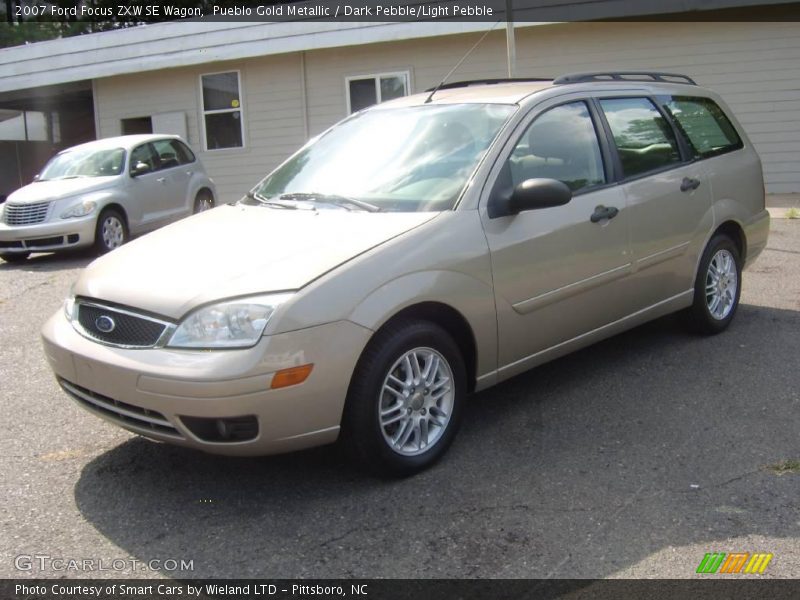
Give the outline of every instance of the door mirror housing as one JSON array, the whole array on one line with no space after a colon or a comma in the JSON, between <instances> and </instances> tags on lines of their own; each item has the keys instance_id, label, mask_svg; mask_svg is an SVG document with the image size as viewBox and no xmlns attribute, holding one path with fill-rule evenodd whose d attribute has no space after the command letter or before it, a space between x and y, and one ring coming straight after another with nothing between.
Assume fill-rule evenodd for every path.
<instances>
[{"instance_id":1,"label":"door mirror housing","mask_svg":"<svg viewBox=\"0 0 800 600\"><path fill-rule=\"evenodd\" d=\"M130 173L132 177L136 177L142 175L151 171L151 167L145 162L139 161L132 167Z\"/></svg>"},{"instance_id":2,"label":"door mirror housing","mask_svg":"<svg viewBox=\"0 0 800 600\"><path fill-rule=\"evenodd\" d=\"M35 182L39 181L41 177L41 175L37 173L36 176L35 174L32 181Z\"/></svg>"},{"instance_id":3,"label":"door mirror housing","mask_svg":"<svg viewBox=\"0 0 800 600\"><path fill-rule=\"evenodd\" d=\"M516 214L525 211L560 206L568 203L572 197L572 192L568 186L562 182L554 179L542 178L524 180L511 190L510 194L494 198L489 205L489 217L494 218Z\"/></svg>"}]
</instances>

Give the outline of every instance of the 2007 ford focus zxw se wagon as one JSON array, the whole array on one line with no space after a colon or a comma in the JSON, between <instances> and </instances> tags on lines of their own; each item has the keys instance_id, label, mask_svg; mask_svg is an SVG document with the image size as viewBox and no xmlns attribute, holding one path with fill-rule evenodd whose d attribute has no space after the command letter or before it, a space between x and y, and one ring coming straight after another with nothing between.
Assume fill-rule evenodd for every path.
<instances>
[{"instance_id":1,"label":"2007 ford focus zxw se wagon","mask_svg":"<svg viewBox=\"0 0 800 600\"><path fill-rule=\"evenodd\" d=\"M681 310L697 331L716 334L728 326L737 310L743 270L766 245L769 226L759 157L721 99L685 77L659 73L565 75L553 81L461 83L382 104L353 115L310 142L254 187L240 202L198 215L145 236L88 265L63 308L43 326L45 352L62 388L87 410L133 432L159 440L222 454L257 455L289 451L344 439L365 463L389 473L409 473L427 466L444 453L456 434L466 396L549 360L659 316Z\"/></svg>"}]
</instances>

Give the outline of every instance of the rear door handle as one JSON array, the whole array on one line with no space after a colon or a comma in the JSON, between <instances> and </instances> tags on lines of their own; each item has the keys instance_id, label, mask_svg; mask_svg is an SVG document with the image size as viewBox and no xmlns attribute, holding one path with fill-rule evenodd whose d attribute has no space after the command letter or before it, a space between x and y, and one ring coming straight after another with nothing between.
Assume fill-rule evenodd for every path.
<instances>
[{"instance_id":1,"label":"rear door handle","mask_svg":"<svg viewBox=\"0 0 800 600\"><path fill-rule=\"evenodd\" d=\"M700 186L701 182L700 180L686 177L681 181L680 191L685 192L692 190L696 190Z\"/></svg>"},{"instance_id":2,"label":"rear door handle","mask_svg":"<svg viewBox=\"0 0 800 600\"><path fill-rule=\"evenodd\" d=\"M591 215L590 219L592 223L597 223L605 219L613 219L620 211L615 207L607 207L600 205L595 208L595 212Z\"/></svg>"}]
</instances>

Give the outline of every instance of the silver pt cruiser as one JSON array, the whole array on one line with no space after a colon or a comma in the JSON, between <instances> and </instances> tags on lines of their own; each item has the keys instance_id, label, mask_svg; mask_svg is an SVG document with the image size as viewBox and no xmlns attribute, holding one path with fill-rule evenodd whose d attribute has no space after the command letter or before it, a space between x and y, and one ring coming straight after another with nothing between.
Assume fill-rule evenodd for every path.
<instances>
[{"instance_id":1,"label":"silver pt cruiser","mask_svg":"<svg viewBox=\"0 0 800 600\"><path fill-rule=\"evenodd\" d=\"M255 455L284 452L344 440L363 462L385 472L407 474L428 466L445 452L458 430L465 397L540 364L667 313L681 311L695 330L712 335L726 329L736 312L744 269L766 246L769 225L759 156L721 99L684 76L659 73L570 74L551 81L460 83L376 106L349 117L303 147L234 204L198 215L135 240L87 266L64 306L43 328L45 353L64 391L89 411L131 431L158 440L222 454Z\"/></svg>"}]
</instances>

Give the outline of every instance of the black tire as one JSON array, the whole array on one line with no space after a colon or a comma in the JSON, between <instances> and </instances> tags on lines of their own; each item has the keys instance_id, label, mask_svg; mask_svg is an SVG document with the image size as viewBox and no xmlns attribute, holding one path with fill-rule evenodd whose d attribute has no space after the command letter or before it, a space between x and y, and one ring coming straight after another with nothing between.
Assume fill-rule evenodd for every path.
<instances>
[{"instance_id":1,"label":"black tire","mask_svg":"<svg viewBox=\"0 0 800 600\"><path fill-rule=\"evenodd\" d=\"M358 362L351 381L343 417L343 441L359 461L371 471L381 475L407 476L429 467L445 453L455 436L460 424L466 389L466 371L460 350L448 333L437 325L426 321L404 320L390 325L378 332L368 345ZM407 353L416 350L424 360L427 351L439 374L452 373L451 392L446 391L443 376L436 382L437 374L432 376L429 396L425 382L418 383L420 389L403 401L383 390L384 383L391 372L397 375L404 373L405 366L396 364ZM402 444L419 444L418 453L413 455L402 454L404 449L396 450L385 436L395 432L398 438L404 437L400 427L413 429L412 437ZM380 407L388 408L386 403L404 403L406 407L393 414L398 415L399 423L382 426L380 419ZM430 435L430 445L423 449L422 438ZM449 419L444 419L442 407L449 409ZM443 395L438 401L433 397L444 391Z\"/></svg>"},{"instance_id":2,"label":"black tire","mask_svg":"<svg viewBox=\"0 0 800 600\"><path fill-rule=\"evenodd\" d=\"M212 208L215 206L215 202L213 196L210 192L204 190L198 193L195 199L193 211L193 214L196 214Z\"/></svg>"},{"instance_id":3,"label":"black tire","mask_svg":"<svg viewBox=\"0 0 800 600\"><path fill-rule=\"evenodd\" d=\"M122 245L128 241L129 237L128 228L125 218L119 210L112 208L107 208L100 213L96 223L94 247L97 254L104 254ZM108 237L104 236L104 229L107 225L118 233L112 237Z\"/></svg>"},{"instance_id":4,"label":"black tire","mask_svg":"<svg viewBox=\"0 0 800 600\"><path fill-rule=\"evenodd\" d=\"M723 234L718 234L711 239L706 248L700 261L694 287L694 299L693 304L685 313L687 324L694 332L706 335L713 335L722 332L730 325L737 311L741 292L742 270L740 253L735 243L727 236ZM710 267L716 256L717 263L726 257L732 258L731 272L735 273L736 281L732 283L730 273L724 276L725 280L717 290L722 289L733 292L733 299L716 306L712 313L714 288L717 284L714 272Z\"/></svg>"},{"instance_id":5,"label":"black tire","mask_svg":"<svg viewBox=\"0 0 800 600\"><path fill-rule=\"evenodd\" d=\"M31 252L23 252L21 253L0 253L0 259L1 259L8 263L17 263L24 262L29 256Z\"/></svg>"}]
</instances>

